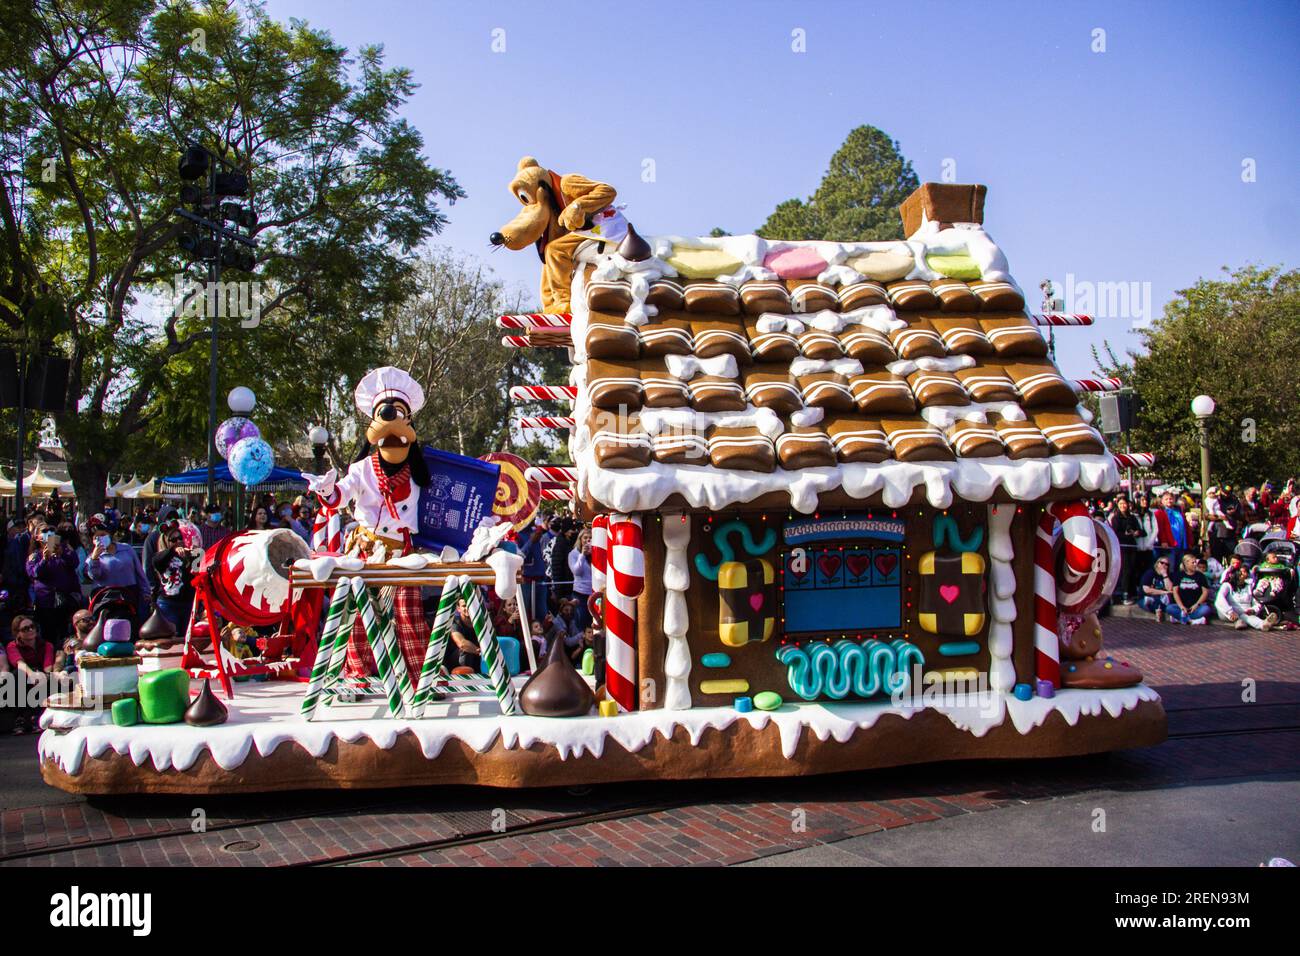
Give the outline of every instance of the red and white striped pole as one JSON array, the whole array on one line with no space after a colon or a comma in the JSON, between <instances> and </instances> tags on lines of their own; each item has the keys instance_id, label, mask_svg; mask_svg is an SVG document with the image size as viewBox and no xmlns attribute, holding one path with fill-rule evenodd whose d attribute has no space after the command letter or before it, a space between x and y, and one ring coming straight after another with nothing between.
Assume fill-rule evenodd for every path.
<instances>
[{"instance_id":1,"label":"red and white striped pole","mask_svg":"<svg viewBox=\"0 0 1300 956\"><path fill-rule=\"evenodd\" d=\"M1149 468L1155 465L1156 456L1152 453L1130 452L1113 454L1119 468Z\"/></svg>"},{"instance_id":2,"label":"red and white striped pole","mask_svg":"<svg viewBox=\"0 0 1300 956\"><path fill-rule=\"evenodd\" d=\"M570 313L533 313L529 314L507 314L497 317L497 327L504 329L520 329L525 330L535 327L562 328L572 326L572 317Z\"/></svg>"},{"instance_id":3,"label":"red and white striped pole","mask_svg":"<svg viewBox=\"0 0 1300 956\"><path fill-rule=\"evenodd\" d=\"M525 469L525 480L529 482L573 482L578 480L578 469L573 466L537 465Z\"/></svg>"},{"instance_id":4,"label":"red and white striped pole","mask_svg":"<svg viewBox=\"0 0 1300 956\"><path fill-rule=\"evenodd\" d=\"M1035 675L1038 680L1050 681L1058 689L1061 684L1053 540L1055 520L1049 510L1043 509L1036 532L1034 552L1034 621Z\"/></svg>"},{"instance_id":5,"label":"red and white striped pole","mask_svg":"<svg viewBox=\"0 0 1300 956\"><path fill-rule=\"evenodd\" d=\"M620 711L629 712L637 709L636 678L636 602L644 587L644 562L641 517L616 514L611 516L609 526L610 544L608 558L608 572L604 611L606 630L606 689L610 698L616 702Z\"/></svg>"},{"instance_id":6,"label":"red and white striped pole","mask_svg":"<svg viewBox=\"0 0 1300 956\"><path fill-rule=\"evenodd\" d=\"M509 395L512 400L518 402L527 402L557 400L577 400L578 388L574 386L523 385L510 387Z\"/></svg>"},{"instance_id":7,"label":"red and white striped pole","mask_svg":"<svg viewBox=\"0 0 1300 956\"><path fill-rule=\"evenodd\" d=\"M592 552L591 561L592 569L591 578L593 593L602 593L605 589L606 581L609 517L605 514L598 514L593 518L591 526L591 542Z\"/></svg>"},{"instance_id":8,"label":"red and white striped pole","mask_svg":"<svg viewBox=\"0 0 1300 956\"><path fill-rule=\"evenodd\" d=\"M522 417L516 420L515 424L522 429L557 430L575 428L576 418L569 416L536 416L534 417Z\"/></svg>"},{"instance_id":9,"label":"red and white striped pole","mask_svg":"<svg viewBox=\"0 0 1300 956\"><path fill-rule=\"evenodd\" d=\"M1037 326L1089 326L1093 324L1093 316L1085 314L1071 314L1052 312L1037 314L1031 314L1030 319Z\"/></svg>"},{"instance_id":10,"label":"red and white striped pole","mask_svg":"<svg viewBox=\"0 0 1300 956\"><path fill-rule=\"evenodd\" d=\"M1114 391L1123 387L1123 381L1118 378L1105 378L1101 379L1082 379L1074 380L1070 383L1076 392L1095 392Z\"/></svg>"},{"instance_id":11,"label":"red and white striped pole","mask_svg":"<svg viewBox=\"0 0 1300 956\"><path fill-rule=\"evenodd\" d=\"M574 494L572 490L567 488L541 488L539 491L539 500L571 501L574 500Z\"/></svg>"}]
</instances>

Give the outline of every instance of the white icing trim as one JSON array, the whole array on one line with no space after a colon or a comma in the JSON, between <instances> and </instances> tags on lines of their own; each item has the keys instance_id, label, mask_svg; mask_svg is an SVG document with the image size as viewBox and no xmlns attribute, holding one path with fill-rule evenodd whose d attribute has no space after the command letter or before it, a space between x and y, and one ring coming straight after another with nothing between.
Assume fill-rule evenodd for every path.
<instances>
[{"instance_id":1,"label":"white icing trim","mask_svg":"<svg viewBox=\"0 0 1300 956\"><path fill-rule=\"evenodd\" d=\"M1011 562L1014 558L1014 547L1010 532L1016 509L1013 504L1003 503L988 507L988 546L993 584L989 592L990 621L988 639L990 657L989 678L990 685L994 690L1008 693L1015 687L1015 671L1012 656L1014 645L1012 624L1015 620L1017 611L1014 598L1015 582Z\"/></svg>"},{"instance_id":2,"label":"white icing trim","mask_svg":"<svg viewBox=\"0 0 1300 956\"><path fill-rule=\"evenodd\" d=\"M1119 474L1112 455L1073 455L1013 461L1005 456L951 461L919 462L843 463L833 466L788 471L778 468L768 473L653 462L637 469L598 469L589 452L582 450L575 457L579 470L579 492L609 509L631 512L656 510L672 494L680 494L690 507L721 510L775 491L788 494L794 510L808 515L816 510L819 495L841 488L854 499L880 495L887 507L903 507L917 488L922 488L931 507L950 508L955 496L974 502L987 501L1001 488L1014 499L1027 501L1043 498L1051 489L1078 486L1087 492L1108 493L1118 486Z\"/></svg>"},{"instance_id":3,"label":"white icing trim","mask_svg":"<svg viewBox=\"0 0 1300 956\"><path fill-rule=\"evenodd\" d=\"M665 558L662 578L665 589L664 632L666 637L664 707L671 711L682 711L691 709L689 678L692 660L687 637L689 614L685 593L690 587L690 574L687 549L691 535L691 519L686 515L667 514L662 517L662 530L665 547Z\"/></svg>"},{"instance_id":4,"label":"white icing trim","mask_svg":"<svg viewBox=\"0 0 1300 956\"><path fill-rule=\"evenodd\" d=\"M784 425L773 410L750 405L742 412L702 412L687 408L644 408L639 412L641 427L653 437L665 431L676 432L702 432L711 426L726 427L753 427L772 440L785 430Z\"/></svg>"},{"instance_id":5,"label":"white icing trim","mask_svg":"<svg viewBox=\"0 0 1300 956\"><path fill-rule=\"evenodd\" d=\"M789 415L792 426L809 427L817 425L824 419L826 409L816 406L800 408Z\"/></svg>"},{"instance_id":6,"label":"white icing trim","mask_svg":"<svg viewBox=\"0 0 1300 956\"><path fill-rule=\"evenodd\" d=\"M864 374L864 370L860 361L850 358L843 358L831 360L816 360L801 356L792 360L789 367L789 374L796 377L812 374L827 373L836 373L847 376Z\"/></svg>"},{"instance_id":7,"label":"white icing trim","mask_svg":"<svg viewBox=\"0 0 1300 956\"><path fill-rule=\"evenodd\" d=\"M683 381L689 381L698 375L704 375L728 378L736 378L739 373L734 355L729 353L708 358L700 358L694 355L665 355L666 368L671 375Z\"/></svg>"},{"instance_id":8,"label":"white icing trim","mask_svg":"<svg viewBox=\"0 0 1300 956\"><path fill-rule=\"evenodd\" d=\"M783 756L793 760L805 730L822 741L832 738L842 744L889 713L907 719L930 708L945 715L954 726L979 738L1009 720L1022 736L1043 724L1052 713L1060 713L1071 727L1083 716L1118 716L1146 701L1159 702L1159 695L1146 685L1110 690L1059 690L1053 698L1035 697L1025 702L1001 693L959 695L924 706L921 700L821 703L787 703L779 711L739 713L732 707L645 710L612 717L545 718L501 715L495 697L458 695L454 701L435 702L426 708L427 720L391 719L385 703L328 706L323 718L308 722L296 714L302 698L302 685L283 682L241 685L236 699L228 702L229 718L225 724L202 728L184 725L82 726L62 734L47 730L38 741L38 755L72 776L81 772L86 757L99 758L111 752L128 757L138 768L150 764L158 771L189 770L204 752L226 773L240 767L255 749L259 756L269 756L281 745L296 743L314 758L323 758L335 741L370 741L383 750L392 750L401 734L413 735L426 759L436 759L450 740L458 740L481 755L499 741L506 750L527 749L538 743L554 747L563 761L588 753L600 758L610 741L631 753L639 752L658 736L670 740L679 727L696 747L706 732L745 722L758 731L773 723L779 731ZM48 710L41 720L44 727L52 719Z\"/></svg>"}]
</instances>

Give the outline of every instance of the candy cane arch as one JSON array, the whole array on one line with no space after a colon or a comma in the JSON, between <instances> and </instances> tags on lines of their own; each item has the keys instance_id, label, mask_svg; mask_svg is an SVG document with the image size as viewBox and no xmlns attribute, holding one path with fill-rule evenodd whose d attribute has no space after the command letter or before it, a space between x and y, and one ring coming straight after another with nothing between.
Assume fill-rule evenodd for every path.
<instances>
[{"instance_id":1,"label":"candy cane arch","mask_svg":"<svg viewBox=\"0 0 1300 956\"><path fill-rule=\"evenodd\" d=\"M1061 522L1065 565L1061 579L1056 583L1056 603L1058 612L1070 614L1087 613L1083 610L1094 598L1098 579L1108 573L1110 569L1100 567L1098 559L1099 545L1096 526L1086 507L1080 501L1055 503L1048 511ZM1051 568L1055 572L1055 559Z\"/></svg>"},{"instance_id":2,"label":"candy cane arch","mask_svg":"<svg viewBox=\"0 0 1300 956\"><path fill-rule=\"evenodd\" d=\"M636 603L645 583L641 517L615 514L609 520L608 570L604 607L607 640L606 649L606 690L621 711L629 712L637 709L635 672L636 666Z\"/></svg>"},{"instance_id":3,"label":"candy cane arch","mask_svg":"<svg viewBox=\"0 0 1300 956\"><path fill-rule=\"evenodd\" d=\"M1034 621L1035 674L1038 680L1051 681L1054 687L1059 687L1061 682L1060 672L1053 539L1055 519L1049 510L1044 510L1040 517L1036 533L1034 551Z\"/></svg>"},{"instance_id":4,"label":"candy cane arch","mask_svg":"<svg viewBox=\"0 0 1300 956\"><path fill-rule=\"evenodd\" d=\"M526 330L536 327L561 328L571 327L572 317L570 313L532 313L528 314L507 314L497 317L497 327L504 329L517 329Z\"/></svg>"},{"instance_id":5,"label":"candy cane arch","mask_svg":"<svg viewBox=\"0 0 1300 956\"><path fill-rule=\"evenodd\" d=\"M603 593L606 586L608 538L609 530L609 515L599 514L593 518L591 525L591 544L592 550L591 563L592 567L591 578L593 594Z\"/></svg>"},{"instance_id":6,"label":"candy cane arch","mask_svg":"<svg viewBox=\"0 0 1300 956\"><path fill-rule=\"evenodd\" d=\"M319 508L313 520L311 548L313 552L325 552L335 554L342 554L342 522L337 508L322 504Z\"/></svg>"},{"instance_id":7,"label":"candy cane arch","mask_svg":"<svg viewBox=\"0 0 1300 956\"><path fill-rule=\"evenodd\" d=\"M577 399L578 390L577 386L523 385L510 387L509 394L511 400L518 402L529 402L555 400L566 400L573 401Z\"/></svg>"}]
</instances>

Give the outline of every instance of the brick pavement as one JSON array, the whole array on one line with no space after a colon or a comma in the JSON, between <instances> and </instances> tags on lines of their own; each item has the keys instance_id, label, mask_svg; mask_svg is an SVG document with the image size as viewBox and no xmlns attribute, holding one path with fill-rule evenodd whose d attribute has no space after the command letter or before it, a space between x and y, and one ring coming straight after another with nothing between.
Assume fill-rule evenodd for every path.
<instances>
[{"instance_id":1,"label":"brick pavement","mask_svg":"<svg viewBox=\"0 0 1300 956\"><path fill-rule=\"evenodd\" d=\"M965 814L981 813L1101 788L1143 790L1202 780L1300 772L1300 732L1293 729L1265 734L1176 738L1157 748L1072 760L955 763L788 780L725 781L597 787L582 796L556 791L516 792L450 788L434 793L320 793L241 798L86 801L0 812L0 857L34 850L40 855L12 861L19 865L207 865L240 866L303 864L451 839L471 841L376 861L372 865L534 866L727 865ZM1171 734L1251 727L1296 727L1300 701L1300 637L1290 633L1259 634L1215 627L1180 627L1138 618L1113 618L1104 622L1108 650L1137 664L1162 691L1171 712ZM667 808L534 832L518 832L575 814L678 803ZM1244 679L1255 680L1259 710L1239 707ZM191 810L205 803L209 830L190 832ZM505 810L506 834L492 834L493 810ZM106 846L83 846L110 837L130 840ZM272 815L286 819L257 823L256 818Z\"/></svg>"}]
</instances>

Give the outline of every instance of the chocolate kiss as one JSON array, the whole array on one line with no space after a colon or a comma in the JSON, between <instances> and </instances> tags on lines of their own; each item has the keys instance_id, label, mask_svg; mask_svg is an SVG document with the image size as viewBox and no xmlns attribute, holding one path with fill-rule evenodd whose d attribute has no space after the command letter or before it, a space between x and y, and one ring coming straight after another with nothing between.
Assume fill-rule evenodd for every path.
<instances>
[{"instance_id":1,"label":"chocolate kiss","mask_svg":"<svg viewBox=\"0 0 1300 956\"><path fill-rule=\"evenodd\" d=\"M525 684L520 697L521 709L528 715L546 717L566 717L585 716L595 704L595 698L586 682L574 668L565 650L563 638L557 636L549 652L547 663Z\"/></svg>"},{"instance_id":2,"label":"chocolate kiss","mask_svg":"<svg viewBox=\"0 0 1300 956\"><path fill-rule=\"evenodd\" d=\"M628 261L643 261L652 257L653 253L649 243L637 233L629 222L626 235L618 247L618 253Z\"/></svg>"},{"instance_id":3,"label":"chocolate kiss","mask_svg":"<svg viewBox=\"0 0 1300 956\"><path fill-rule=\"evenodd\" d=\"M217 725L225 722L228 717L228 708L212 693L209 680L205 678L203 686L198 695L185 710L184 719L187 724L201 727Z\"/></svg>"},{"instance_id":4,"label":"chocolate kiss","mask_svg":"<svg viewBox=\"0 0 1300 956\"><path fill-rule=\"evenodd\" d=\"M86 651L95 652L103 641L103 618L99 617L91 630L82 641L81 648Z\"/></svg>"},{"instance_id":5,"label":"chocolate kiss","mask_svg":"<svg viewBox=\"0 0 1300 956\"><path fill-rule=\"evenodd\" d=\"M174 638L177 634L175 625L156 608L152 614L140 628L139 636L140 640L156 641Z\"/></svg>"}]
</instances>

